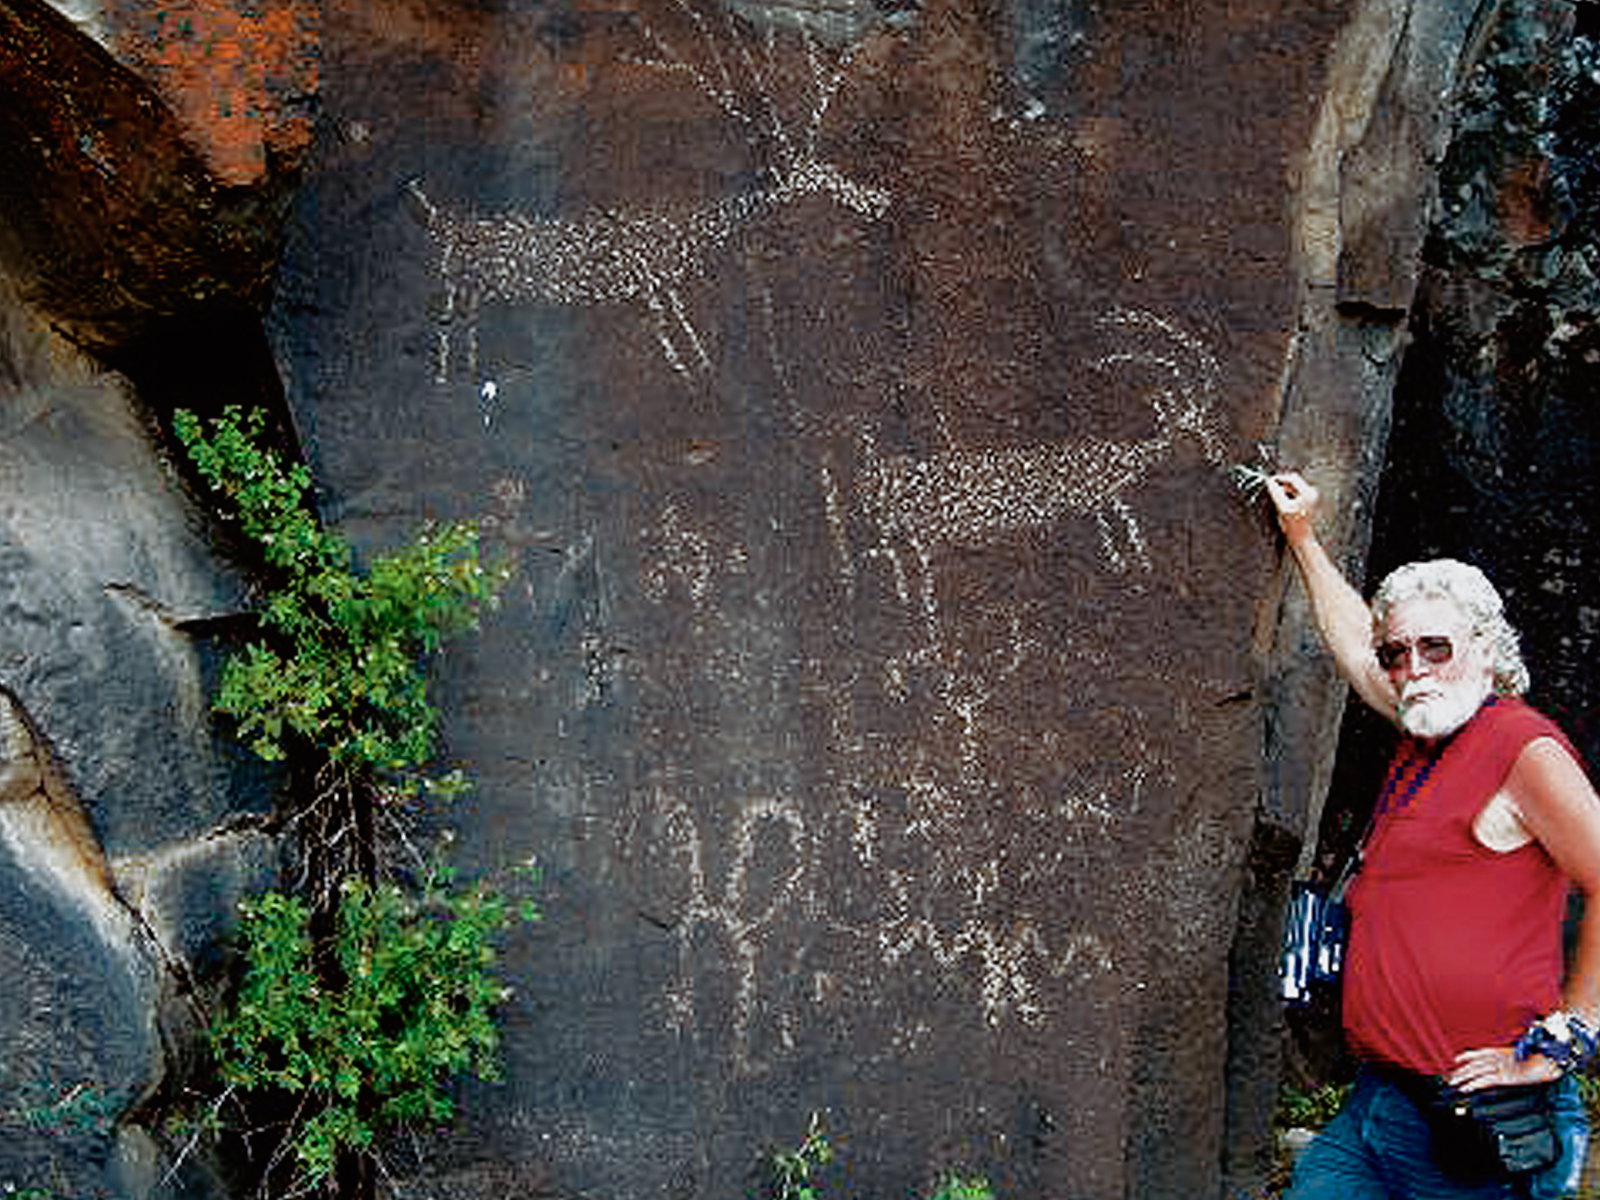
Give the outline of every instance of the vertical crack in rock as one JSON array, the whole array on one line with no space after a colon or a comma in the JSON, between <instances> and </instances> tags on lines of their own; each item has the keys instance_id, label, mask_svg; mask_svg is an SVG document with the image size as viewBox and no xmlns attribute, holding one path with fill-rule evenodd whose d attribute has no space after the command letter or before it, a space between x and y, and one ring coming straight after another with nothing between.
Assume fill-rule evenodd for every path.
<instances>
[{"instance_id":1,"label":"vertical crack in rock","mask_svg":"<svg viewBox=\"0 0 1600 1200\"><path fill-rule=\"evenodd\" d=\"M204 1020L194 1001L190 971L142 909L125 899L86 811L58 768L45 739L14 694L0 686L0 837L23 872L82 912L115 959L124 965L141 1011L131 1014L137 1024L147 1024L159 1045L122 1111L132 1114L159 1092L173 1064L183 1058L184 1029ZM156 861L132 862L138 897L148 888ZM232 831L227 826L212 837Z\"/></svg>"},{"instance_id":2,"label":"vertical crack in rock","mask_svg":"<svg viewBox=\"0 0 1600 1200\"><path fill-rule=\"evenodd\" d=\"M35 878L69 897L87 916L107 945L125 952L132 948L131 914L118 897L100 843L80 803L56 769L43 740L14 694L0 687L0 833L19 865Z\"/></svg>"},{"instance_id":3,"label":"vertical crack in rock","mask_svg":"<svg viewBox=\"0 0 1600 1200\"><path fill-rule=\"evenodd\" d=\"M59 771L45 741L17 698L0 686L0 835L18 864L39 882L61 893L87 917L107 947L123 957L136 976L151 967L173 979L181 996L192 991L188 968L141 910L118 891L115 875L81 803ZM139 884L142 895L155 860L140 860Z\"/></svg>"}]
</instances>

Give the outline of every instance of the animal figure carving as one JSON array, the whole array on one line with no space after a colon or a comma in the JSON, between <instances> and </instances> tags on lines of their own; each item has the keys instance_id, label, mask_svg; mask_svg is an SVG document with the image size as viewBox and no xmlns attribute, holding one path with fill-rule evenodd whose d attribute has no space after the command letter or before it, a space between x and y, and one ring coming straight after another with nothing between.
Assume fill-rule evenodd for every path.
<instances>
[{"instance_id":1,"label":"animal figure carving","mask_svg":"<svg viewBox=\"0 0 1600 1200\"><path fill-rule=\"evenodd\" d=\"M581 219L537 218L515 213L489 217L454 214L435 205L415 180L408 186L437 250L437 272L445 288L435 360L435 383L449 380L452 330L459 323L465 330L468 373L477 374L477 329L479 311L485 303L545 303L567 305L643 304L656 323L662 354L680 375L711 368L708 354L684 307L682 286L704 273L710 254L727 244L741 228L807 195L826 195L871 220L882 216L889 203L888 193L849 180L834 165L810 158L771 175L767 186L699 208L598 212Z\"/></svg>"},{"instance_id":2,"label":"animal figure carving","mask_svg":"<svg viewBox=\"0 0 1600 1200\"><path fill-rule=\"evenodd\" d=\"M1129 346L1100 357L1094 365L1106 371L1137 365L1161 382L1146 396L1156 423L1152 436L1131 439L1085 438L1032 445L958 448L925 457L880 455L871 438L863 439L863 464L856 489L878 535L874 553L889 558L902 602L919 604L933 629L938 626L933 581L933 560L944 549L985 547L1011 536L1054 527L1073 518L1092 518L1098 526L1104 555L1113 571L1152 570L1148 546L1127 496L1189 437L1198 442L1206 459L1222 466L1226 450L1212 409L1218 371L1215 359L1200 340L1165 319L1145 311L1117 311L1102 319L1101 327L1113 335L1125 335ZM914 589L900 545L912 551L921 583Z\"/></svg>"},{"instance_id":3,"label":"animal figure carving","mask_svg":"<svg viewBox=\"0 0 1600 1200\"><path fill-rule=\"evenodd\" d=\"M684 286L705 273L709 260L743 229L809 196L822 196L871 221L882 217L891 201L888 192L852 179L817 153L819 128L850 60L848 53L826 66L805 29L800 33L812 88L809 113L798 135L780 112L773 80L777 73L777 34L768 32L764 63L730 15L725 19L733 52L725 55L705 17L682 0L676 5L697 31L702 65L681 56L646 23L643 36L663 57L651 65L688 73L705 96L741 128L763 168L759 187L705 204L592 210L573 218L512 212L484 215L439 204L414 180L407 187L435 249L435 271L444 290L435 350L435 383L451 378L452 345L459 325L470 376L478 372L478 320L485 304L642 305L653 320L662 354L673 370L684 376L711 370L710 357L684 303Z\"/></svg>"}]
</instances>

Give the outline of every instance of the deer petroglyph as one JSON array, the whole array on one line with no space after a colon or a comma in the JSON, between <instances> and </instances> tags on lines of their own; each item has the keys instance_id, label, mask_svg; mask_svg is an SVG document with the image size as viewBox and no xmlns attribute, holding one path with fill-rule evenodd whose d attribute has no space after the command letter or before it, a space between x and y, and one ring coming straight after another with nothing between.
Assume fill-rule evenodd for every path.
<instances>
[{"instance_id":1,"label":"deer petroglyph","mask_svg":"<svg viewBox=\"0 0 1600 1200\"><path fill-rule=\"evenodd\" d=\"M828 63L804 27L799 34L810 87L808 110L797 131L780 111L774 79L778 66L777 32L769 30L760 53L730 15L726 16L728 54L705 17L681 0L677 6L698 34L701 64L679 54L647 23L643 37L662 57L645 65L687 73L702 93L739 126L762 168L758 187L700 205L671 205L589 210L575 217L533 215L514 211L485 215L441 204L415 179L407 187L435 249L434 268L443 290L434 360L435 383L447 383L452 373L452 349L459 332L470 376L478 373L478 321L487 304L642 305L654 323L661 352L672 369L685 377L711 370L710 357L685 305L684 286L705 274L710 260L744 229L807 197L821 196L872 222L882 217L890 204L889 192L853 179L817 153L820 128L852 58L847 50Z\"/></svg>"}]
</instances>

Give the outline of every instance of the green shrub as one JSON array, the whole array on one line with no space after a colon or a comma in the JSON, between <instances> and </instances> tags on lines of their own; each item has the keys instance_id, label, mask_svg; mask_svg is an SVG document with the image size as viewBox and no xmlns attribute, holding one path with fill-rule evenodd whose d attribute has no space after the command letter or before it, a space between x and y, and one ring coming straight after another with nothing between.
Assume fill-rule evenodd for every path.
<instances>
[{"instance_id":1,"label":"green shrub","mask_svg":"<svg viewBox=\"0 0 1600 1200\"><path fill-rule=\"evenodd\" d=\"M1350 1084L1325 1084L1309 1090L1287 1087L1280 1094L1276 1122L1280 1128L1288 1129L1295 1128L1320 1129L1338 1113L1347 1099L1351 1089Z\"/></svg>"},{"instance_id":2,"label":"green shrub","mask_svg":"<svg viewBox=\"0 0 1600 1200\"><path fill-rule=\"evenodd\" d=\"M815 1178L835 1157L832 1145L824 1129L820 1113L813 1112L805 1139L795 1149L774 1151L769 1162L771 1181L769 1192L772 1200L819 1200L823 1193ZM943 1175L928 1200L994 1200L994 1195L987 1180L981 1177L966 1178L954 1173Z\"/></svg>"},{"instance_id":3,"label":"green shrub","mask_svg":"<svg viewBox=\"0 0 1600 1200\"><path fill-rule=\"evenodd\" d=\"M37 1131L63 1133L105 1133L109 1131L121 1107L118 1097L100 1086L83 1081L58 1093L50 1091L39 1096L38 1101L24 1107L20 1114L24 1123Z\"/></svg>"},{"instance_id":4,"label":"green shrub","mask_svg":"<svg viewBox=\"0 0 1600 1200\"><path fill-rule=\"evenodd\" d=\"M316 519L306 467L286 464L264 443L265 419L230 407L208 427L190 412L176 414L176 434L230 521L259 548L264 569L257 612L259 636L225 661L214 707L234 720L240 736L265 760L287 759L296 769L286 807L304 856L296 894L274 891L242 904L243 983L210 1024L210 1047L226 1093L287 1094L295 1103L285 1136L298 1161L301 1182L327 1182L344 1159L371 1154L377 1135L397 1123L446 1121L454 1111L447 1087L464 1072L490 1078L497 1072L495 1007L507 994L493 975L494 940L513 919L505 897L486 888L452 889L447 872L429 872L416 892L385 881L376 828L385 813L393 824L421 792L453 794L466 786L459 772L440 777L429 770L439 720L427 697L424 661L447 637L472 629L509 574L481 563L476 528L467 522L426 529L409 545L377 557L361 572L347 544ZM220 1098L194 1128L210 1131L223 1107Z\"/></svg>"},{"instance_id":5,"label":"green shrub","mask_svg":"<svg viewBox=\"0 0 1600 1200\"><path fill-rule=\"evenodd\" d=\"M482 605L492 601L509 572L481 563L476 527L467 521L424 530L410 546L376 557L365 575L354 568L350 548L337 534L322 527L309 501L310 475L302 464L287 465L263 444L264 417L231 407L207 429L193 413L178 412L174 429L200 473L226 505L241 531L261 549L269 576L259 616L263 636L226 661L215 706L236 720L242 737L265 759L280 759L297 738L343 770L364 773L409 795L426 779L422 770L432 752L438 716L427 700L423 656L437 650L446 637L475 628Z\"/></svg>"},{"instance_id":6,"label":"green shrub","mask_svg":"<svg viewBox=\"0 0 1600 1200\"><path fill-rule=\"evenodd\" d=\"M513 919L503 896L481 889L447 891L438 880L429 880L419 900L392 884L373 885L347 880L334 945L339 981L331 987L317 967L308 906L295 897L273 891L241 905L246 969L236 1002L212 1025L211 1044L224 1083L243 1091L274 1088L306 1097L309 1115L293 1136L295 1152L310 1183L327 1178L343 1151L365 1152L381 1129L405 1122L441 1122L454 1114L446 1086L461 1073L496 1078L498 1036L493 1010L508 994L493 975L494 940Z\"/></svg>"},{"instance_id":7,"label":"green shrub","mask_svg":"<svg viewBox=\"0 0 1600 1200\"><path fill-rule=\"evenodd\" d=\"M987 1179L980 1177L964 1178L954 1173L943 1178L929 1200L994 1200L994 1196Z\"/></svg>"},{"instance_id":8,"label":"green shrub","mask_svg":"<svg viewBox=\"0 0 1600 1200\"><path fill-rule=\"evenodd\" d=\"M806 1136L800 1145L793 1149L776 1151L772 1157L775 1200L817 1200L819 1193L813 1181L813 1174L832 1161L834 1156L831 1144L823 1127L820 1113L813 1113Z\"/></svg>"}]
</instances>

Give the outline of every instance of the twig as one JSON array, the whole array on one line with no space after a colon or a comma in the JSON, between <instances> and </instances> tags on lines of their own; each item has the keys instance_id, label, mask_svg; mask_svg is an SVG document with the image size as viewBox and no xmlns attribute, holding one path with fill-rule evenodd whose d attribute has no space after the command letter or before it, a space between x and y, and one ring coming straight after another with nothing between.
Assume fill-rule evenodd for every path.
<instances>
[{"instance_id":1,"label":"twig","mask_svg":"<svg viewBox=\"0 0 1600 1200\"><path fill-rule=\"evenodd\" d=\"M1264 488L1271 477L1266 470L1246 464L1236 464L1229 468L1228 474L1237 486L1248 495L1253 496Z\"/></svg>"},{"instance_id":2,"label":"twig","mask_svg":"<svg viewBox=\"0 0 1600 1200\"><path fill-rule=\"evenodd\" d=\"M164 1189L173 1179L206 1132L205 1120L197 1119L193 1133L159 1183L157 1190ZM229 1084L221 1094L213 1100L210 1106L215 1117L220 1121L220 1109L235 1090L235 1085Z\"/></svg>"}]
</instances>

